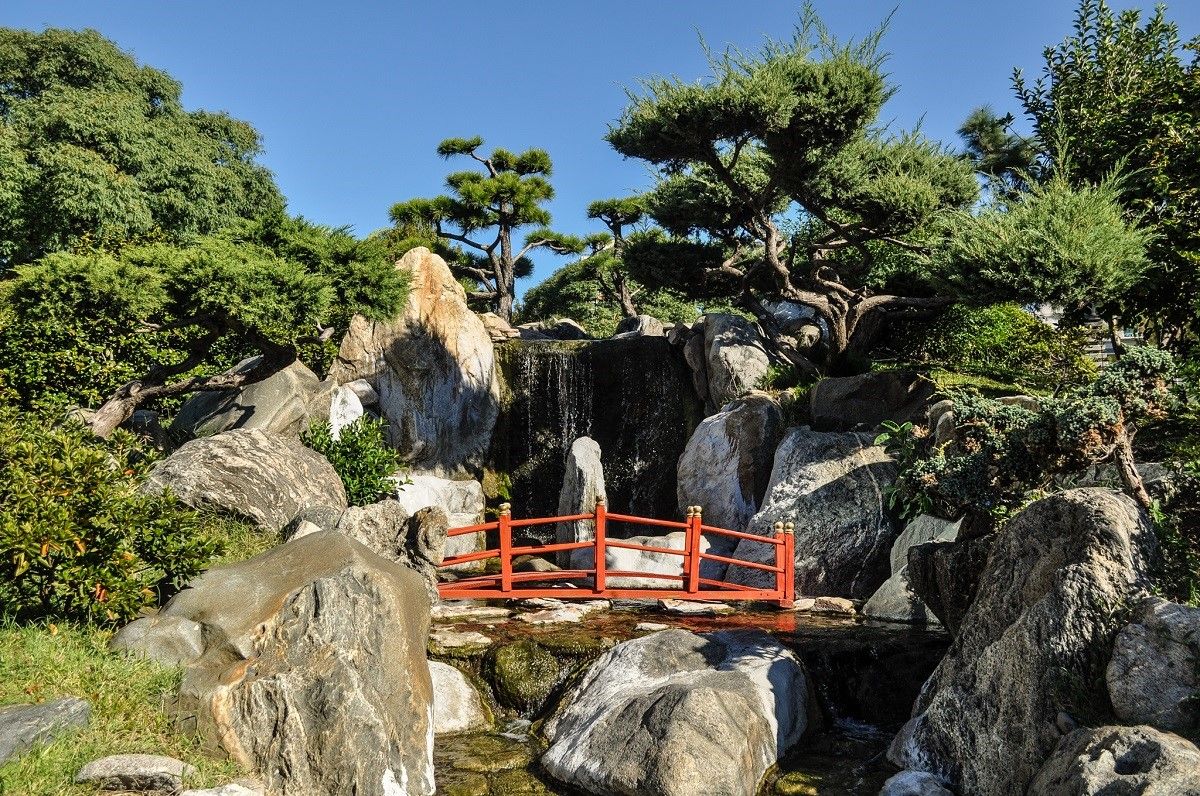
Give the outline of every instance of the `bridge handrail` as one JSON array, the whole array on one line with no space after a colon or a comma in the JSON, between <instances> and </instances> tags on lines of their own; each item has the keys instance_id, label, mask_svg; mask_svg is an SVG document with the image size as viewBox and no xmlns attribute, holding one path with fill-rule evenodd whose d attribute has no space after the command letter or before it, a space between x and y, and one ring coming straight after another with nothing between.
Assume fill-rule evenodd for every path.
<instances>
[{"instance_id":1,"label":"bridge handrail","mask_svg":"<svg viewBox=\"0 0 1200 796\"><path fill-rule=\"evenodd\" d=\"M501 504L498 520L449 530L448 537L491 531L498 532L499 547L446 556L440 568L500 558L500 572L469 576L438 585L442 597L492 598L543 597L613 597L656 598L685 596L703 599L767 600L789 608L795 601L793 523L775 522L773 536L763 536L702 524L702 507L689 505L685 522L652 519L608 512L602 497L593 512L555 517L512 519L510 504ZM588 520L594 523L594 538L585 541L513 546L512 529ZM593 566L588 569L566 569L549 572L514 572L514 556L593 549ZM646 545L606 536L608 521L685 530L684 549ZM607 569L606 551L610 548L679 556L683 559L679 573ZM775 564L743 560L706 552L701 545L704 533L773 545ZM775 588L755 588L699 575L702 561L712 561L773 573ZM608 587L608 578L678 581L680 585L665 589L650 587ZM517 584L559 581L575 581L575 588L514 588Z\"/></svg>"}]
</instances>

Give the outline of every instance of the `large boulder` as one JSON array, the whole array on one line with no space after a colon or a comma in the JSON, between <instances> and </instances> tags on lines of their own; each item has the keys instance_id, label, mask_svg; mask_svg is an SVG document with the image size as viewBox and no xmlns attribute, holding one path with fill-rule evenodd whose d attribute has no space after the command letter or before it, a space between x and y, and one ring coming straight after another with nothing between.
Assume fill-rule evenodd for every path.
<instances>
[{"instance_id":1,"label":"large boulder","mask_svg":"<svg viewBox=\"0 0 1200 796\"><path fill-rule=\"evenodd\" d=\"M338 475L326 459L296 440L260 430L239 429L190 441L153 466L142 489L155 494L169 490L188 506L213 509L251 522L269 531L279 531L303 511L326 506L340 512L347 507L346 492Z\"/></svg>"},{"instance_id":2,"label":"large boulder","mask_svg":"<svg viewBox=\"0 0 1200 796\"><path fill-rule=\"evenodd\" d=\"M542 759L542 767L556 779L593 794L637 794L647 796L753 796L765 771L800 738L806 728L808 683L803 667L791 652L760 631L737 631L698 635L679 628L655 633L617 645L595 661L543 730L550 744Z\"/></svg>"},{"instance_id":3,"label":"large boulder","mask_svg":"<svg viewBox=\"0 0 1200 796\"><path fill-rule=\"evenodd\" d=\"M181 439L207 436L234 429L257 429L285 435L297 435L308 427L310 421L327 419L336 383L331 380L323 380L298 360L265 379L234 390L212 391L196 393L184 403L172 422L171 431ZM242 361L232 369L230 373L243 373L257 365L262 356L255 356Z\"/></svg>"},{"instance_id":4,"label":"large boulder","mask_svg":"<svg viewBox=\"0 0 1200 796\"><path fill-rule=\"evenodd\" d=\"M769 372L771 363L755 324L739 316L724 314L705 315L703 330L709 406L714 410L758 387Z\"/></svg>"},{"instance_id":5,"label":"large boulder","mask_svg":"<svg viewBox=\"0 0 1200 796\"><path fill-rule=\"evenodd\" d=\"M1166 731L1188 734L1200 731L1200 608L1183 606L1160 598L1151 598L1139 605L1132 619L1117 635L1106 675L1109 693L1115 714L1121 721L1132 724L1145 724Z\"/></svg>"},{"instance_id":6,"label":"large boulder","mask_svg":"<svg viewBox=\"0 0 1200 796\"><path fill-rule=\"evenodd\" d=\"M1062 717L1103 711L1106 695L1093 691L1102 680L1122 604L1148 587L1147 569L1155 552L1153 530L1131 499L1105 489L1081 489L1061 493L1032 504L999 531L975 597L952 648L924 686L911 719L894 740L888 755L900 767L934 773L959 793L1022 793L1053 751L1061 736Z\"/></svg>"},{"instance_id":7,"label":"large boulder","mask_svg":"<svg viewBox=\"0 0 1200 796\"><path fill-rule=\"evenodd\" d=\"M1125 727L1109 726L1076 730L1063 738L1052 756L1038 773L1027 791L1028 796L1117 796L1140 794L1147 796L1195 796L1200 793L1200 749L1181 737L1145 726Z\"/></svg>"},{"instance_id":8,"label":"large boulder","mask_svg":"<svg viewBox=\"0 0 1200 796\"><path fill-rule=\"evenodd\" d=\"M893 545L890 557L891 575L863 606L863 614L869 618L886 621L923 625L928 624L937 624L938 620L912 589L908 575L908 550L916 545L933 541L954 541L962 521L952 522L929 515L920 515L909 523Z\"/></svg>"},{"instance_id":9,"label":"large boulder","mask_svg":"<svg viewBox=\"0 0 1200 796\"><path fill-rule=\"evenodd\" d=\"M439 735L475 731L486 728L490 723L489 714L478 691L461 671L450 664L438 661L430 661L428 665L432 681L434 707L433 720L434 734Z\"/></svg>"},{"instance_id":10,"label":"large boulder","mask_svg":"<svg viewBox=\"0 0 1200 796\"><path fill-rule=\"evenodd\" d=\"M821 379L810 391L810 408L813 427L823 431L868 430L873 429L884 421L919 423L924 417L930 401L936 392L936 386L928 379L914 372L904 371L880 371L853 376Z\"/></svg>"},{"instance_id":11,"label":"large boulder","mask_svg":"<svg viewBox=\"0 0 1200 796\"><path fill-rule=\"evenodd\" d=\"M913 545L908 549L906 575L909 587L915 597L953 634L957 633L976 593L980 577L987 563L994 538L993 534L972 538L958 538L952 541L937 540Z\"/></svg>"},{"instance_id":12,"label":"large boulder","mask_svg":"<svg viewBox=\"0 0 1200 796\"><path fill-rule=\"evenodd\" d=\"M334 527L335 531L366 546L376 553L416 571L424 578L431 602L437 603L437 571L443 560L449 525L445 512L435 506L425 507L410 515L406 508L394 500L385 500L362 507L350 507L341 516ZM313 523L298 524L292 540L325 530Z\"/></svg>"},{"instance_id":13,"label":"large boulder","mask_svg":"<svg viewBox=\"0 0 1200 796\"><path fill-rule=\"evenodd\" d=\"M406 460L419 469L454 471L477 458L487 447L499 409L499 390L492 339L480 318L467 307L464 290L442 259L421 246L406 253L396 267L412 276L408 303L401 318L376 322L357 315L352 319L329 375L340 384L364 378L379 395L379 409L389 424L390 439Z\"/></svg>"},{"instance_id":14,"label":"large boulder","mask_svg":"<svg viewBox=\"0 0 1200 796\"><path fill-rule=\"evenodd\" d=\"M245 561L207 571L164 606L160 615L184 618L202 626L205 649L199 657L186 663L178 708L181 716L192 717L206 745L226 754L263 778L268 792L283 794L345 793L387 796L398 793L428 796L434 793L432 758L432 686L425 656L430 606L421 576L340 534L326 530L299 538Z\"/></svg>"},{"instance_id":15,"label":"large boulder","mask_svg":"<svg viewBox=\"0 0 1200 796\"><path fill-rule=\"evenodd\" d=\"M636 550L609 545L605 550L605 571L621 572L639 572L675 576L671 578L620 576L607 576L606 581L607 588L619 588L680 589L683 585L685 556L679 554ZM626 538L621 541L643 546L682 551L686 549L686 532L680 531L656 536L634 536ZM575 551L571 559L571 569L592 569L595 562L595 548L585 548ZM700 543L701 553L709 553L711 545L708 539L702 537Z\"/></svg>"},{"instance_id":16,"label":"large boulder","mask_svg":"<svg viewBox=\"0 0 1200 796\"><path fill-rule=\"evenodd\" d=\"M770 483L762 508L750 522L748 532L771 536L775 521L795 522L795 577L797 594L868 599L888 579L890 553L898 532L885 507L885 492L896 476L896 466L883 448L873 444L871 435L851 433L823 433L804 427L790 429L776 452ZM732 582L760 588L774 587L774 574L753 568L731 566L727 578ZM742 539L734 554L737 559L774 564L775 547Z\"/></svg>"},{"instance_id":17,"label":"large boulder","mask_svg":"<svg viewBox=\"0 0 1200 796\"><path fill-rule=\"evenodd\" d=\"M598 501L607 500L600 446L590 437L581 437L573 441L566 459L564 480L559 493L558 516L568 516L593 512ZM570 521L556 524L556 541L562 543L587 541L595 538L595 523L591 520ZM579 551L561 551L557 557L560 566L568 567Z\"/></svg>"},{"instance_id":18,"label":"large boulder","mask_svg":"<svg viewBox=\"0 0 1200 796\"><path fill-rule=\"evenodd\" d=\"M677 492L681 514L686 506L701 505L706 524L743 532L760 507L769 484L775 451L783 434L783 417L778 403L769 394L755 392L728 404L698 425L679 459ZM712 541L717 548L714 552L724 555L731 554L733 547L725 537L715 537Z\"/></svg>"},{"instance_id":19,"label":"large boulder","mask_svg":"<svg viewBox=\"0 0 1200 796\"><path fill-rule=\"evenodd\" d=\"M614 336L666 336L666 330L662 322L650 315L642 314L623 318L616 326Z\"/></svg>"}]
</instances>

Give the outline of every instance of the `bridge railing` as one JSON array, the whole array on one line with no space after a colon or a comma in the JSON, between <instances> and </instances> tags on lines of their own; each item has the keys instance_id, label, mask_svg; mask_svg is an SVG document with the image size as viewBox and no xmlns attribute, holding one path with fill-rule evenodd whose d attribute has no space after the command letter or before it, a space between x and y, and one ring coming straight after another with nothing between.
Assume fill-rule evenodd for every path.
<instances>
[{"instance_id":1,"label":"bridge railing","mask_svg":"<svg viewBox=\"0 0 1200 796\"><path fill-rule=\"evenodd\" d=\"M652 599L683 598L732 601L748 600L773 602L785 608L794 605L794 524L776 522L771 536L762 536L703 524L701 506L688 507L685 521L661 520L609 512L603 500L598 500L594 512L543 518L512 519L510 504L501 504L498 520L449 530L448 537L494 532L498 547L447 556L440 567L461 569L461 565L499 559L484 574L466 575L438 585L440 596L449 599L482 599L544 597L575 599L604 598ZM594 523L594 538L590 540L514 546L513 530L545 525L585 521ZM680 573L608 569L606 553L611 548L682 557ZM683 548L648 545L609 536L609 522L616 522L684 532ZM577 567L548 571L516 572L513 560L526 555L540 556L579 550L592 550L592 567ZM773 547L772 563L742 560L705 551L702 540L705 535L726 537ZM772 588L755 588L702 575L702 564L707 560L771 573ZM610 587L610 580L649 579L668 581L661 587ZM559 588L546 584L561 581Z\"/></svg>"}]
</instances>

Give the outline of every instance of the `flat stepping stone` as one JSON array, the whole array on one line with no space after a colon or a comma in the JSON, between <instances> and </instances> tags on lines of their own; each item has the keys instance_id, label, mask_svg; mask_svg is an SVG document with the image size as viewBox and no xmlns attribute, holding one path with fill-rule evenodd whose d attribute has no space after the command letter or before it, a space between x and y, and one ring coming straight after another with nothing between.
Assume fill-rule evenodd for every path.
<instances>
[{"instance_id":1,"label":"flat stepping stone","mask_svg":"<svg viewBox=\"0 0 1200 796\"><path fill-rule=\"evenodd\" d=\"M436 622L475 622L484 623L505 621L513 614L512 610L505 608L468 603L451 603L443 602L431 608L431 618Z\"/></svg>"},{"instance_id":2,"label":"flat stepping stone","mask_svg":"<svg viewBox=\"0 0 1200 796\"><path fill-rule=\"evenodd\" d=\"M39 704L7 706L0 707L0 764L38 744L48 742L66 729L87 726L90 716L90 706L85 700L69 697Z\"/></svg>"},{"instance_id":3,"label":"flat stepping stone","mask_svg":"<svg viewBox=\"0 0 1200 796\"><path fill-rule=\"evenodd\" d=\"M75 783L90 784L106 790L149 791L164 791L171 793L181 790L184 776L192 776L197 772L194 767L174 758L156 755L129 754L108 756L86 764L75 777Z\"/></svg>"},{"instance_id":4,"label":"flat stepping stone","mask_svg":"<svg viewBox=\"0 0 1200 796\"><path fill-rule=\"evenodd\" d=\"M659 608L667 613L692 616L712 616L729 615L735 613L736 609L730 604L682 600L676 599L664 599L658 601Z\"/></svg>"}]
</instances>

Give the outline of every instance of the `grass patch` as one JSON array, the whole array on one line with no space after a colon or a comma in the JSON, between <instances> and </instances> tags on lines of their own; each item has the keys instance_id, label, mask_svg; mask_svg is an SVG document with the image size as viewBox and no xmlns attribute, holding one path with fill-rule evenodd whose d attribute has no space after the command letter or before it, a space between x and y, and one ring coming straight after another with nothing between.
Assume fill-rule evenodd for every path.
<instances>
[{"instance_id":1,"label":"grass patch","mask_svg":"<svg viewBox=\"0 0 1200 796\"><path fill-rule=\"evenodd\" d=\"M47 745L37 747L0 766L0 792L33 796L94 796L95 788L73 784L74 776L85 763L106 755L128 753L163 754L183 760L198 768L198 775L185 784L189 787L211 787L244 776L234 763L204 757L197 738L178 734L164 708L179 686L182 670L109 652L106 647L112 631L61 625L23 626L0 623L0 704L44 702L69 695L86 699L93 707L89 727L68 732Z\"/></svg>"}]
</instances>

